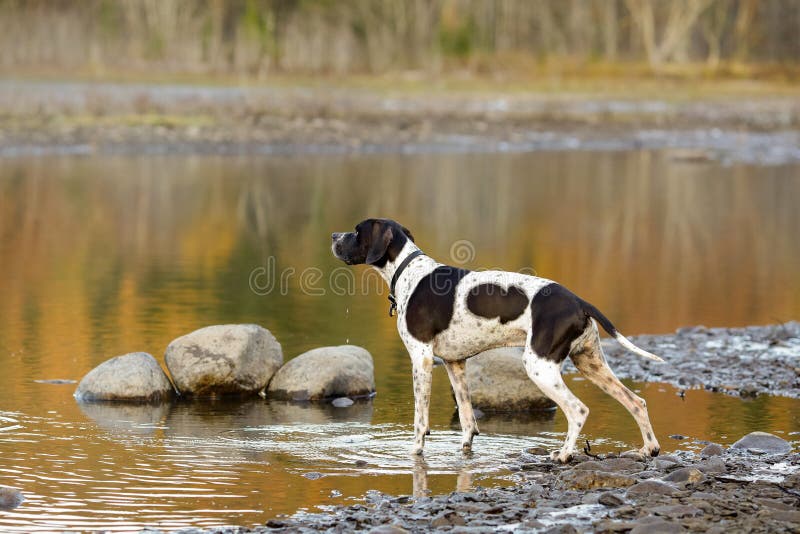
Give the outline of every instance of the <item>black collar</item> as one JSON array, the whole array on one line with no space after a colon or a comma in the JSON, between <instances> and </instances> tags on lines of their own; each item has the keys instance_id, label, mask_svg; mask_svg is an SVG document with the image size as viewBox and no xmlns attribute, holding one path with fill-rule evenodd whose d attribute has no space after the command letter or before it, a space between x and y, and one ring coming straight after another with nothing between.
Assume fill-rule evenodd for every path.
<instances>
[{"instance_id":1,"label":"black collar","mask_svg":"<svg viewBox=\"0 0 800 534\"><path fill-rule=\"evenodd\" d=\"M389 317L393 316L394 312L397 308L394 293L396 284L400 276L405 269L411 262L414 259L419 256L425 254L420 250L418 249L408 255L400 264L397 268L392 278L390 285L390 292L388 298L390 302Z\"/></svg>"}]
</instances>

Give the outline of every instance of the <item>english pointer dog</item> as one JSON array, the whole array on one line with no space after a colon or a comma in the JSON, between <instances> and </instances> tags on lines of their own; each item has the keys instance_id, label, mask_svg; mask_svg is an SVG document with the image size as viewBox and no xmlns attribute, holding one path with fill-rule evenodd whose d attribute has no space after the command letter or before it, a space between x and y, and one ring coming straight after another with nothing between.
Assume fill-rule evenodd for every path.
<instances>
[{"instance_id":1,"label":"english pointer dog","mask_svg":"<svg viewBox=\"0 0 800 534\"><path fill-rule=\"evenodd\" d=\"M462 432L462 450L471 450L473 437L479 434L465 379L465 359L489 349L507 346L524 346L523 358L526 372L540 390L557 404L568 420L568 433L561 449L552 453L552 460L570 462L577 438L588 415L588 409L566 386L561 375L562 364L568 356L583 375L622 404L638 423L644 442L640 454L656 457L660 450L649 419L645 401L623 385L609 368L601 348L597 323L629 351L646 358L663 362L659 357L636 346L619 332L599 310L560 285L548 279L505 271L471 271L441 264L424 254L416 245L410 231L395 221L384 219L368 219L359 223L353 232L331 234L333 255L350 265L367 264L376 269L390 286L390 316L396 309L398 331L412 359L415 406L413 453L421 455L429 429L429 407L434 354L443 360L456 398Z\"/></svg>"}]
</instances>

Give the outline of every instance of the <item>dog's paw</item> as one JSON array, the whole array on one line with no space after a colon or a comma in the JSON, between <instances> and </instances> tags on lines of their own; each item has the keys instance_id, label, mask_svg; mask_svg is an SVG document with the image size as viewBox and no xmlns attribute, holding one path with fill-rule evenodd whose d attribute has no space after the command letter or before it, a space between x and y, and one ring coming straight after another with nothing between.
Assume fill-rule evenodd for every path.
<instances>
[{"instance_id":1,"label":"dog's paw","mask_svg":"<svg viewBox=\"0 0 800 534\"><path fill-rule=\"evenodd\" d=\"M642 457L644 459L651 457L657 457L660 453L660 447L658 446L652 447L654 446L644 446L637 451Z\"/></svg>"},{"instance_id":2,"label":"dog's paw","mask_svg":"<svg viewBox=\"0 0 800 534\"><path fill-rule=\"evenodd\" d=\"M558 463L564 464L568 463L573 459L573 455L571 453L559 450L560 451L552 451L550 455L551 460Z\"/></svg>"}]
</instances>

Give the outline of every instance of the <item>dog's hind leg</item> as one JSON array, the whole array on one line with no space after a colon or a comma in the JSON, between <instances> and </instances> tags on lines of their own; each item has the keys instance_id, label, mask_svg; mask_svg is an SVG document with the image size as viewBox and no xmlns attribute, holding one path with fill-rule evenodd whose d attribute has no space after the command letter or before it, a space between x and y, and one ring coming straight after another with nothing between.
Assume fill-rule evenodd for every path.
<instances>
[{"instance_id":1,"label":"dog's hind leg","mask_svg":"<svg viewBox=\"0 0 800 534\"><path fill-rule=\"evenodd\" d=\"M610 395L623 405L636 421L639 427L645 444L639 451L643 456L657 456L660 451L660 446L653 431L649 418L645 401L625 387L613 373L607 363L601 347L599 335L596 325L592 321L586 332L573 346L570 356L579 372L605 392Z\"/></svg>"},{"instance_id":2,"label":"dog's hind leg","mask_svg":"<svg viewBox=\"0 0 800 534\"><path fill-rule=\"evenodd\" d=\"M467 451L471 450L473 437L479 433L472 406L466 381L465 373L466 361L462 360L460 361L446 361L445 365L456 399L459 417L462 430L462 450Z\"/></svg>"},{"instance_id":3,"label":"dog's hind leg","mask_svg":"<svg viewBox=\"0 0 800 534\"><path fill-rule=\"evenodd\" d=\"M409 351L412 359L415 406L414 427L414 442L411 453L419 455L423 452L425 436L429 434L429 410L432 378L433 360L432 349L426 345L413 348L409 347Z\"/></svg>"},{"instance_id":4,"label":"dog's hind leg","mask_svg":"<svg viewBox=\"0 0 800 534\"><path fill-rule=\"evenodd\" d=\"M524 353L524 360L525 368L529 376L544 394L556 403L567 418L568 424L568 432L564 443L560 451L551 452L551 458L560 462L565 463L571 460L576 441L588 414L588 409L567 387L561 375L561 363L543 358L535 353L528 343Z\"/></svg>"}]
</instances>

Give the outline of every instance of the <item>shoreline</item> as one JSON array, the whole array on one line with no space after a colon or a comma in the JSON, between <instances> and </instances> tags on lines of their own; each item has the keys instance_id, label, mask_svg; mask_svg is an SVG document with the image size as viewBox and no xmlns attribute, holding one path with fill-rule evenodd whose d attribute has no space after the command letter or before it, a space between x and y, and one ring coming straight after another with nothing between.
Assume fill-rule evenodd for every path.
<instances>
[{"instance_id":1,"label":"shoreline","mask_svg":"<svg viewBox=\"0 0 800 534\"><path fill-rule=\"evenodd\" d=\"M0 81L0 114L5 122L0 134L0 157L105 154L344 154L356 153L509 152L548 150L670 150L674 160L689 163L716 162L775 165L800 161L800 101L783 95L735 98L730 95L694 100L671 100L665 97L590 96L583 94L468 92L394 92L336 87L231 87L109 83Z\"/></svg>"}]
</instances>

